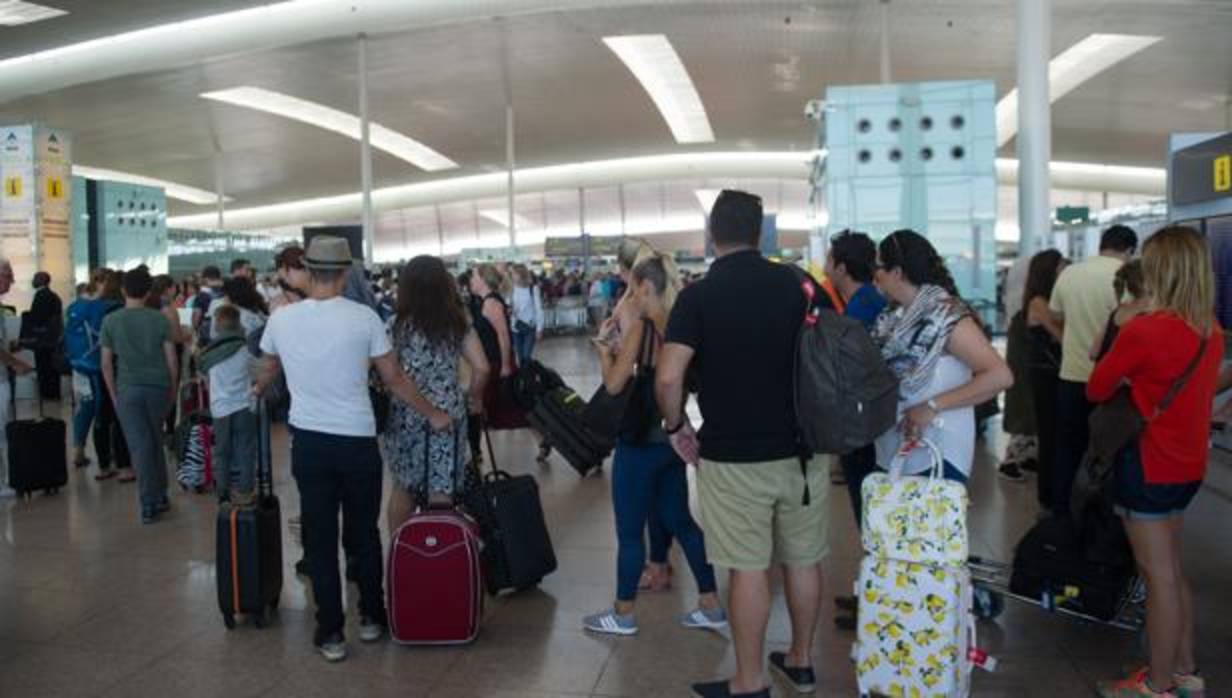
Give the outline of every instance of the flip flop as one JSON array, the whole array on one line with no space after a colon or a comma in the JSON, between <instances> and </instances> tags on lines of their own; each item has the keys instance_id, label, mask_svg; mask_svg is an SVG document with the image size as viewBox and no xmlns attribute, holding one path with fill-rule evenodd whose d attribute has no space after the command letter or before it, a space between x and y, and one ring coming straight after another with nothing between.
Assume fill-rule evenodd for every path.
<instances>
[{"instance_id":1,"label":"flip flop","mask_svg":"<svg viewBox=\"0 0 1232 698\"><path fill-rule=\"evenodd\" d=\"M118 481L122 483L130 483L136 481L136 475L129 471L118 477Z\"/></svg>"},{"instance_id":2,"label":"flip flop","mask_svg":"<svg viewBox=\"0 0 1232 698\"><path fill-rule=\"evenodd\" d=\"M98 473L93 477L97 481L103 481L108 480L116 476L116 472L112 470L105 470Z\"/></svg>"}]
</instances>

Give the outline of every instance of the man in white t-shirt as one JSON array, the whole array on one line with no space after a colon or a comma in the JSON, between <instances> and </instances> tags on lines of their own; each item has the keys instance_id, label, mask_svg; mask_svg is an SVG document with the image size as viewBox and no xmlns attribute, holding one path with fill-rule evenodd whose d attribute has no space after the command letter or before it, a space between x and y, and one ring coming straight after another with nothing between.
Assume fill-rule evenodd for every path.
<instances>
[{"instance_id":1,"label":"man in white t-shirt","mask_svg":"<svg viewBox=\"0 0 1232 698\"><path fill-rule=\"evenodd\" d=\"M374 366L390 393L426 416L434 429L446 429L451 418L426 400L398 365L384 327L373 309L341 297L352 261L346 240L332 236L316 236L303 259L311 274L308 299L285 307L270 318L259 344L266 361L254 391L260 394L282 369L291 394L292 470L300 493L303 537L317 611L314 644L329 662L345 659L344 610L338 559L338 512L341 507L347 554L354 557L360 592L359 638L366 643L381 639L387 624L382 587L382 551L378 525L382 488L382 464L376 438L376 424L368 389L369 368Z\"/></svg>"}]
</instances>

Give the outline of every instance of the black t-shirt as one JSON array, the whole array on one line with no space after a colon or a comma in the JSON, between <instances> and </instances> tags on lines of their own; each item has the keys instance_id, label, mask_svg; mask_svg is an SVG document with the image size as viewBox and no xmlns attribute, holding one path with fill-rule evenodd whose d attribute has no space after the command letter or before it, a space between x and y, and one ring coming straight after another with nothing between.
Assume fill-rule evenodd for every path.
<instances>
[{"instance_id":1,"label":"black t-shirt","mask_svg":"<svg viewBox=\"0 0 1232 698\"><path fill-rule=\"evenodd\" d=\"M740 463L776 460L798 456L799 450L794 405L794 359L798 335L804 319L806 302L797 270L767 260L754 250L729 254L715 261L706 277L683 290L675 305L667 327L666 342L686 345L696 351L691 366L697 373L703 424L699 434L702 457L712 461Z\"/></svg>"}]
</instances>

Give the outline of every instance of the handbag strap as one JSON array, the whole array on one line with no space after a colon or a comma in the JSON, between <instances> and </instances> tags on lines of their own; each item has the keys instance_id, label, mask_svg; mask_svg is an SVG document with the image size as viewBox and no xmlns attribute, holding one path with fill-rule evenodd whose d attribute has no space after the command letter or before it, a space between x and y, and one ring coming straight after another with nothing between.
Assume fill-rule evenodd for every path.
<instances>
[{"instance_id":1,"label":"handbag strap","mask_svg":"<svg viewBox=\"0 0 1232 698\"><path fill-rule=\"evenodd\" d=\"M1192 376L1205 353L1209 339L1209 335L1201 338L1198 350L1190 361L1182 374L1174 381L1165 395L1157 405L1148 421L1152 421L1164 413L1176 398Z\"/></svg>"}]
</instances>

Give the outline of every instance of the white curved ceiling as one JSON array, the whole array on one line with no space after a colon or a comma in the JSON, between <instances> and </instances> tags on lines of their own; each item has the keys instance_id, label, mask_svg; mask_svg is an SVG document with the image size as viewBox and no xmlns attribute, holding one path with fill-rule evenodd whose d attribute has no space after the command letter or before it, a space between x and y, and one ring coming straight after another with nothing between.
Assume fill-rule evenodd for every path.
<instances>
[{"instance_id":1,"label":"white curved ceiling","mask_svg":"<svg viewBox=\"0 0 1232 698\"><path fill-rule=\"evenodd\" d=\"M357 146L347 138L285 119L199 99L200 93L246 85L270 89L351 113L357 112L355 32L368 29L372 119L395 130L412 134L459 162L458 178L474 178L500 170L504 161L505 74L517 109L519 169L652 156L754 152L800 153L813 148L812 124L801 115L804 102L820 95L826 85L876 81L879 8L867 0L500 0L301 0L293 5L236 0L47 0L70 11L66 17L0 31L0 122L40 120L74 132L76 162L212 190L218 163L236 210L342 195L359 187ZM1064 162L1159 168L1168 132L1232 128L1228 96L1232 73L1232 3L1186 0L1147 4L1099 0L1054 0L1054 55L1093 33L1160 36L1160 41L1090 79L1053 106L1055 176L1079 186L1157 187L1158 173L1064 168ZM894 0L891 33L895 79L992 78L1003 96L1015 85L1013 3L1009 0ZM678 145L643 87L602 43L605 36L660 32L671 40L709 114L716 142L703 146ZM426 191L442 184L394 157L375 154L375 185L388 191ZM196 19L189 24L108 39L129 30ZM171 209L177 219L210 209L177 202ZM200 16L235 11L250 13L205 21ZM56 46L85 42L86 47L59 51Z\"/></svg>"}]
</instances>

